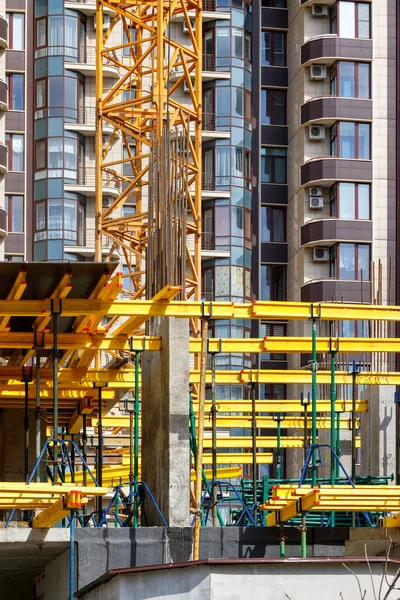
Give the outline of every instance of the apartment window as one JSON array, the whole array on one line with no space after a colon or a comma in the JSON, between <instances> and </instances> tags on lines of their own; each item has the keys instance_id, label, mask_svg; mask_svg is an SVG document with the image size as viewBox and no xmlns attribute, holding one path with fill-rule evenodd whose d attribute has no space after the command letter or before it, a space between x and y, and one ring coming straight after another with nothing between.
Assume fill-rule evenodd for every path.
<instances>
[{"instance_id":1,"label":"apartment window","mask_svg":"<svg viewBox=\"0 0 400 600\"><path fill-rule=\"evenodd\" d=\"M369 337L369 321L360 321L344 320L338 322L339 337L352 338L358 337L363 338Z\"/></svg>"},{"instance_id":2,"label":"apartment window","mask_svg":"<svg viewBox=\"0 0 400 600\"><path fill-rule=\"evenodd\" d=\"M24 256L22 255L6 255L5 257L5 261L8 262L24 262Z\"/></svg>"},{"instance_id":3,"label":"apartment window","mask_svg":"<svg viewBox=\"0 0 400 600\"><path fill-rule=\"evenodd\" d=\"M136 41L136 28L132 27L127 28L129 27L125 24L123 31L123 38L122 42L125 46L125 44L129 44ZM123 56L127 57L128 56L132 56L132 52L135 52L135 46L130 46L130 45L123 48ZM127 31L129 31L129 37L128 39L128 35Z\"/></svg>"},{"instance_id":4,"label":"apartment window","mask_svg":"<svg viewBox=\"0 0 400 600\"><path fill-rule=\"evenodd\" d=\"M42 18L37 20L36 21L36 47L39 48L45 47L47 44L47 18Z\"/></svg>"},{"instance_id":5,"label":"apartment window","mask_svg":"<svg viewBox=\"0 0 400 600\"><path fill-rule=\"evenodd\" d=\"M265 125L287 125L286 106L286 91L269 89L261 89L261 123Z\"/></svg>"},{"instance_id":6,"label":"apartment window","mask_svg":"<svg viewBox=\"0 0 400 600\"><path fill-rule=\"evenodd\" d=\"M285 267L270 265L261 265L261 300L276 301L281 301L285 300Z\"/></svg>"},{"instance_id":7,"label":"apartment window","mask_svg":"<svg viewBox=\"0 0 400 600\"><path fill-rule=\"evenodd\" d=\"M337 122L331 129L331 156L335 156L341 158L349 158L370 159L370 124L347 122Z\"/></svg>"},{"instance_id":8,"label":"apartment window","mask_svg":"<svg viewBox=\"0 0 400 600\"><path fill-rule=\"evenodd\" d=\"M261 150L261 183L274 183L285 184L287 181L287 150L282 148L269 148L263 147Z\"/></svg>"},{"instance_id":9,"label":"apartment window","mask_svg":"<svg viewBox=\"0 0 400 600\"><path fill-rule=\"evenodd\" d=\"M17 195L7 195L6 198L7 215L8 225L8 231L14 233L24 233L24 201L23 196Z\"/></svg>"},{"instance_id":10,"label":"apartment window","mask_svg":"<svg viewBox=\"0 0 400 600\"><path fill-rule=\"evenodd\" d=\"M370 193L371 189L369 184L363 184L342 182L334 185L331 189L331 216L342 219L365 219L369 220L371 218L370 201Z\"/></svg>"},{"instance_id":11,"label":"apartment window","mask_svg":"<svg viewBox=\"0 0 400 600\"><path fill-rule=\"evenodd\" d=\"M285 323L269 323L261 322L260 327L260 337L286 337L287 333L287 327ZM269 360L282 361L286 360L286 354L282 353L262 353L260 357L262 361L263 360Z\"/></svg>"},{"instance_id":12,"label":"apartment window","mask_svg":"<svg viewBox=\"0 0 400 600\"><path fill-rule=\"evenodd\" d=\"M261 206L261 242L286 242L286 209L281 207Z\"/></svg>"},{"instance_id":13,"label":"apartment window","mask_svg":"<svg viewBox=\"0 0 400 600\"><path fill-rule=\"evenodd\" d=\"M11 73L6 76L6 80L8 87L8 102L9 110L22 111L24 110L24 104L25 80L25 76L22 74L15 73Z\"/></svg>"},{"instance_id":14,"label":"apartment window","mask_svg":"<svg viewBox=\"0 0 400 600\"><path fill-rule=\"evenodd\" d=\"M46 107L47 105L47 78L45 78L36 81L36 94L35 98L36 104L36 109L40 109Z\"/></svg>"},{"instance_id":15,"label":"apartment window","mask_svg":"<svg viewBox=\"0 0 400 600\"><path fill-rule=\"evenodd\" d=\"M344 280L358 280L369 281L370 275L369 269L370 267L370 245L366 244L340 243L333 246L330 250L330 276L337 279Z\"/></svg>"},{"instance_id":16,"label":"apartment window","mask_svg":"<svg viewBox=\"0 0 400 600\"><path fill-rule=\"evenodd\" d=\"M136 148L135 145L131 145L127 146L123 146L123 160L127 162L123 162L123 175L127 177L133 178L134 173L133 171L131 159L135 156L136 152Z\"/></svg>"},{"instance_id":17,"label":"apartment window","mask_svg":"<svg viewBox=\"0 0 400 600\"><path fill-rule=\"evenodd\" d=\"M262 66L286 66L286 34L281 32L273 31L262 31L261 36L261 62Z\"/></svg>"},{"instance_id":18,"label":"apartment window","mask_svg":"<svg viewBox=\"0 0 400 600\"><path fill-rule=\"evenodd\" d=\"M360 63L343 61L339 61L331 68L331 95L340 97L355 98L371 98L370 85L370 63Z\"/></svg>"},{"instance_id":19,"label":"apartment window","mask_svg":"<svg viewBox=\"0 0 400 600\"><path fill-rule=\"evenodd\" d=\"M8 24L9 38L9 49L16 50L25 50L25 15L22 13L6 13L6 19Z\"/></svg>"},{"instance_id":20,"label":"apartment window","mask_svg":"<svg viewBox=\"0 0 400 600\"><path fill-rule=\"evenodd\" d=\"M335 33L341 37L346 38L359 38L368 39L371 37L370 14L370 4L362 2L353 2L340 0L331 8L331 33Z\"/></svg>"},{"instance_id":21,"label":"apartment window","mask_svg":"<svg viewBox=\"0 0 400 600\"><path fill-rule=\"evenodd\" d=\"M125 276L127 277L123 277L123 289L126 291L133 293L135 292L135 287L133 282L133 278L129 276ZM123 274L125 275L129 275L130 271L129 266L127 265L123 265Z\"/></svg>"},{"instance_id":22,"label":"apartment window","mask_svg":"<svg viewBox=\"0 0 400 600\"><path fill-rule=\"evenodd\" d=\"M6 134L5 139L8 150L8 171L24 171L24 136L19 134Z\"/></svg>"}]
</instances>

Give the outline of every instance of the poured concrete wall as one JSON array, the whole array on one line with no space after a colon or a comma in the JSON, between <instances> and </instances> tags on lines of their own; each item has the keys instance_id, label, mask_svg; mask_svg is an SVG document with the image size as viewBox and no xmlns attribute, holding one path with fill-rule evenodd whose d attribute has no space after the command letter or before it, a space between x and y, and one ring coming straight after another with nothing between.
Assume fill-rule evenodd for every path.
<instances>
[{"instance_id":1,"label":"poured concrete wall","mask_svg":"<svg viewBox=\"0 0 400 600\"><path fill-rule=\"evenodd\" d=\"M384 563L372 564L370 574L366 563L356 562L349 565L355 575L351 573L340 563L325 562L311 563L306 560L297 563L289 562L237 564L208 564L187 566L179 568L116 575L113 579L100 584L92 590L77 596L86 600L129 600L133 598L133 589L135 600L163 599L168 600L295 600L335 600L355 600L361 597L359 591L357 577L360 583L362 591L367 590L366 598L373 598L373 586L378 590L384 577ZM398 565L388 564L388 580L391 581ZM387 596L387 600L395 600L398 596L398 592L392 592ZM382 599L388 589L387 583L383 580L382 589Z\"/></svg>"}]
</instances>

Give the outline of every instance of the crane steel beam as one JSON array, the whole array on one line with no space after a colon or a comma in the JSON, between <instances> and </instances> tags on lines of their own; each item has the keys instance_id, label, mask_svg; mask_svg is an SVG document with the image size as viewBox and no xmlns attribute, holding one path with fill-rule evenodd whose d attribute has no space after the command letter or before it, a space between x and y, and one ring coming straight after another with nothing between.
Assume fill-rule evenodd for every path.
<instances>
[{"instance_id":1,"label":"crane steel beam","mask_svg":"<svg viewBox=\"0 0 400 600\"><path fill-rule=\"evenodd\" d=\"M200 0L186 0L143 2L128 0L98 0L96 15L96 90L97 108L96 131L96 227L95 260L102 261L103 255L108 253L108 259L116 249L124 258L132 285L125 291L135 298L143 296L146 291L143 281L149 238L160 225L147 202L153 191L154 168L158 174L163 195L174 186L174 177L178 172L182 183L178 200L186 206L182 225L188 259L185 280L185 296L200 300L201 260L201 161L202 79L202 4ZM178 17L186 24L188 34L184 45L170 34L170 28ZM117 194L108 208L103 208L103 187L115 187ZM134 216L120 217L120 207L127 202L135 204L136 210ZM127 150L119 159L113 149L113 144L119 137ZM113 132L108 142L103 144L103 125L113 128ZM104 29L103 12L113 10L113 17L109 26ZM184 83L189 91L182 103L180 94ZM114 79L105 81L109 67L114 69ZM102 249L102 238L108 239L110 250ZM166 148L166 164L161 160L160 152ZM189 241L193 240L194 254L192 258ZM126 39L121 44L121 31ZM179 138L181 146L173 143ZM170 222L173 230L178 225ZM132 152L132 141L136 148Z\"/></svg>"}]
</instances>

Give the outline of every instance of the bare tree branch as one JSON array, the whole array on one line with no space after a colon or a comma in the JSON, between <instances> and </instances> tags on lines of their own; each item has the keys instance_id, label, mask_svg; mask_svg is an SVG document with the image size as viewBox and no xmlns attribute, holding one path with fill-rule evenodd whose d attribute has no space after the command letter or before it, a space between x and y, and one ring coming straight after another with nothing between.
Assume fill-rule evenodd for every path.
<instances>
[{"instance_id":1,"label":"bare tree branch","mask_svg":"<svg viewBox=\"0 0 400 600\"><path fill-rule=\"evenodd\" d=\"M364 590L364 594L362 591L361 584L359 579L355 572L351 570L348 566L343 563L342 564L356 579L358 584L360 596L361 600L364 600L366 595L366 590Z\"/></svg>"},{"instance_id":2,"label":"bare tree branch","mask_svg":"<svg viewBox=\"0 0 400 600\"><path fill-rule=\"evenodd\" d=\"M368 569L370 576L374 600L378 600L377 599L373 577L372 571L368 557L367 550L367 544L364 544L364 551Z\"/></svg>"}]
</instances>

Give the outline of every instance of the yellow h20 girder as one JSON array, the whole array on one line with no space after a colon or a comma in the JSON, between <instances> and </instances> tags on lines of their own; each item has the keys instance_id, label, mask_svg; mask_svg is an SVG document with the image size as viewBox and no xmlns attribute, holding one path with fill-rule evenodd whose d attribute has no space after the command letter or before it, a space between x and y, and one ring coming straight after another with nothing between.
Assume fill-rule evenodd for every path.
<instances>
[{"instance_id":1,"label":"yellow h20 girder","mask_svg":"<svg viewBox=\"0 0 400 600\"><path fill-rule=\"evenodd\" d=\"M203 302L182 301L174 300L167 302L154 300L119 300L109 301L98 299L74 299L66 298L62 303L62 316L71 317L92 315L97 316L145 317L145 320L153 316L163 316L192 319L198 319L204 317L211 317L215 319L240 319L306 321L310 319L311 313L311 305L307 303L276 302L258 301L254 303ZM370 305L322 303L318 305L319 317L323 321L340 320L351 320L400 321L400 307ZM51 299L41 301L37 300L0 300L0 316L51 316ZM364 341L360 338L360 349ZM135 333L127 331L127 335Z\"/></svg>"}]
</instances>

